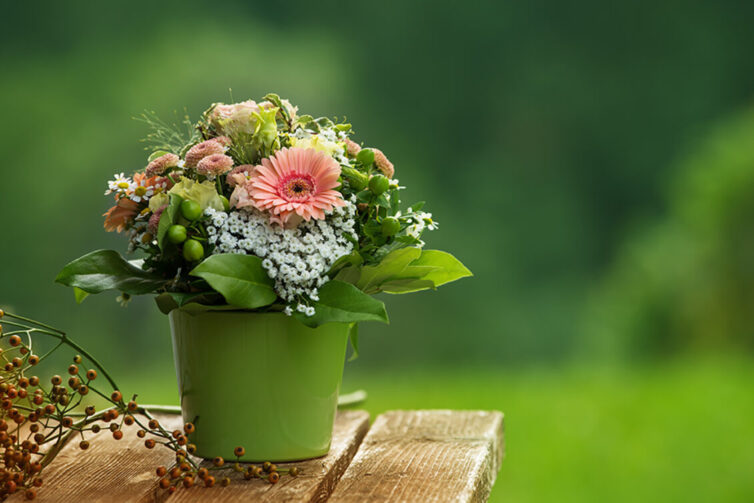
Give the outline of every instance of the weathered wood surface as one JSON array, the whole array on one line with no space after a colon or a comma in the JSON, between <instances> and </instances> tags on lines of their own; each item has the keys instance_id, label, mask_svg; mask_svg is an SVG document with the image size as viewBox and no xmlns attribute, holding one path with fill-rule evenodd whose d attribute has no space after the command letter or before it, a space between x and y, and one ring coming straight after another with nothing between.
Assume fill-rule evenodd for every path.
<instances>
[{"instance_id":1,"label":"weathered wood surface","mask_svg":"<svg viewBox=\"0 0 754 503\"><path fill-rule=\"evenodd\" d=\"M475 502L486 501L500 467L504 453L503 416L500 412L462 411L390 411L378 417L363 442L358 452L338 484L329 501L334 503L353 502Z\"/></svg>"},{"instance_id":2,"label":"weathered wood surface","mask_svg":"<svg viewBox=\"0 0 754 503\"><path fill-rule=\"evenodd\" d=\"M90 448L84 452L79 449L77 440L71 441L44 472L44 486L39 490L37 502L160 502L168 499L166 493L157 488L155 470L158 465L169 466L173 458L172 451L162 448L147 450L136 435L137 427L126 427L124 439L116 442L105 429L92 439ZM226 487L180 489L168 500L178 502L217 502L250 501L313 502L326 501L357 450L369 427L369 415L363 411L340 411L336 419L331 451L327 456L295 464L303 471L299 477L284 477L274 486L259 480L243 481L239 474L232 473L233 484ZM178 428L182 425L179 415L158 415L159 421L169 429ZM13 500L22 502L23 494L16 494Z\"/></svg>"}]
</instances>

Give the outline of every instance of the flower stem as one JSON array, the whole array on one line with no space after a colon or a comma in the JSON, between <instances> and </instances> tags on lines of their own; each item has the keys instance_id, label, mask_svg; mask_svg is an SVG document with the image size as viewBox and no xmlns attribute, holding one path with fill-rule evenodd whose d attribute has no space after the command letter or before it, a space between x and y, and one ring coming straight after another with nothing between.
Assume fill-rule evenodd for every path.
<instances>
[{"instance_id":1,"label":"flower stem","mask_svg":"<svg viewBox=\"0 0 754 503\"><path fill-rule=\"evenodd\" d=\"M58 339L63 344L67 345L75 350L93 363L109 383L115 391L120 389L113 379L100 363L89 353L74 341L67 336L63 331L42 323L20 316L11 313L5 312L5 316L30 323L45 328L43 329L28 327L24 327L35 332L44 334Z\"/></svg>"}]
</instances>

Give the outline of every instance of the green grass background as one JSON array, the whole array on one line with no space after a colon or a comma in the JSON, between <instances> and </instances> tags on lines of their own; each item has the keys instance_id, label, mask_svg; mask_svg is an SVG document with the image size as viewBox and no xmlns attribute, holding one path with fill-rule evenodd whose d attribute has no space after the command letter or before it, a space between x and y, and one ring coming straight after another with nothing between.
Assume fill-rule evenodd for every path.
<instances>
[{"instance_id":1,"label":"green grass background","mask_svg":"<svg viewBox=\"0 0 754 503\"><path fill-rule=\"evenodd\" d=\"M754 371L746 360L731 358L717 359L681 359L662 366L591 368L587 370L575 365L503 370L447 368L360 373L352 363L346 370L342 391L368 390L368 401L362 406L374 417L383 411L397 409L437 409L501 410L505 413L506 453L490 502L680 501L751 501L754 497L754 477L750 477L754 459L754 395L751 391ZM168 367L161 376L133 376L125 381L131 389L142 390L140 398L144 402L178 403L174 389L163 384L175 378ZM152 385L157 379L163 386Z\"/></svg>"}]
</instances>

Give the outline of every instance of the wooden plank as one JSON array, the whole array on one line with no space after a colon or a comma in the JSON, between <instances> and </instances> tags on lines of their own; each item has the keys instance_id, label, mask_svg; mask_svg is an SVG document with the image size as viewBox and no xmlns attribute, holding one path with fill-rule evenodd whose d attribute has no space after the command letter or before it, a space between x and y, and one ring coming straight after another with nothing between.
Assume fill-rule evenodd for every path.
<instances>
[{"instance_id":1,"label":"wooden plank","mask_svg":"<svg viewBox=\"0 0 754 503\"><path fill-rule=\"evenodd\" d=\"M158 465L169 466L173 458L172 451L162 448L147 450L136 434L136 427L124 427L125 437L116 442L105 429L93 438L87 451L80 451L77 441L71 441L45 471L43 488L39 488L37 502L160 502L168 499L172 502L257 501L314 502L325 501L330 494L356 452L369 427L369 414L364 411L339 411L336 419L331 450L328 456L294 464L302 470L302 475L295 478L286 476L274 486L260 480L244 481L239 474L228 471L233 483L227 487L216 486L212 488L196 487L189 489L180 488L173 496L167 497L167 493L157 488L155 470ZM159 421L169 429L179 428L183 422L178 415L157 415ZM17 494L12 501L23 501L23 494Z\"/></svg>"},{"instance_id":2,"label":"wooden plank","mask_svg":"<svg viewBox=\"0 0 754 503\"><path fill-rule=\"evenodd\" d=\"M392 411L381 415L376 420L329 501L333 503L354 502L475 502L486 501L501 465L504 453L503 414L499 412L438 410L434 411Z\"/></svg>"}]
</instances>

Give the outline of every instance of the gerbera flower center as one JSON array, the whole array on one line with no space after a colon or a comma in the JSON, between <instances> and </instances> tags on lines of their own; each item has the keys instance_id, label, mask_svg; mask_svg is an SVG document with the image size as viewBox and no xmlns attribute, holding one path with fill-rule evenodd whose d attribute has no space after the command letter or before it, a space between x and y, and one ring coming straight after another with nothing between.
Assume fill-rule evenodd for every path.
<instances>
[{"instance_id":1,"label":"gerbera flower center","mask_svg":"<svg viewBox=\"0 0 754 503\"><path fill-rule=\"evenodd\" d=\"M281 196L288 200L298 200L306 198L315 192L315 183L311 176L305 175L300 175L296 174L291 176L282 182L280 185L279 191Z\"/></svg>"}]
</instances>

